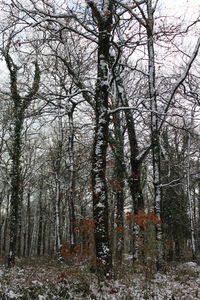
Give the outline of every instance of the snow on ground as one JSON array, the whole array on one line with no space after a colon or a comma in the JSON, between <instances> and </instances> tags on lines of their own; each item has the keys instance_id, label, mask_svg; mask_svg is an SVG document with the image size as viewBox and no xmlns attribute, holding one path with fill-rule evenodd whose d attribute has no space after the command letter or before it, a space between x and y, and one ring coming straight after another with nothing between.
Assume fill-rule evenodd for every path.
<instances>
[{"instance_id":1,"label":"snow on ground","mask_svg":"<svg viewBox=\"0 0 200 300\"><path fill-rule=\"evenodd\" d=\"M196 300L200 299L200 267L198 264L191 262L182 263L176 266L168 267L168 271L164 273L157 273L153 274L146 266L141 266L137 269L133 270L130 264L126 264L117 271L116 278L105 282L98 282L97 277L89 272L89 266L68 264L50 260L45 261L33 259L27 264L20 263L20 266L8 269L4 266L0 266L0 299L4 300L8 299L35 300L33 299L44 300L80 299L107 300L183 300Z\"/></svg>"}]
</instances>

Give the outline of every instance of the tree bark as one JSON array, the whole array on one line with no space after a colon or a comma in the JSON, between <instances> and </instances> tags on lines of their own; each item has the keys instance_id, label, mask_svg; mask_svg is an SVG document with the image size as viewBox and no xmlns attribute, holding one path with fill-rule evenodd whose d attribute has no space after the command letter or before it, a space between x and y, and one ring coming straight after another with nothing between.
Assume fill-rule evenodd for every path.
<instances>
[{"instance_id":1,"label":"tree bark","mask_svg":"<svg viewBox=\"0 0 200 300\"><path fill-rule=\"evenodd\" d=\"M94 19L98 21L98 55L97 78L95 96L95 127L93 151L92 164L92 178L93 200L93 215L95 222L95 236L96 258L96 268L99 275L109 276L112 268L112 255L109 240L108 215L108 199L106 179L106 158L108 139L108 123L109 125L108 111L109 81L109 75L110 56L109 52L110 46L110 36L112 21L112 13L113 7L112 0L108 1L104 1L103 10L99 11L93 1L87 1L92 10Z\"/></svg>"},{"instance_id":2,"label":"tree bark","mask_svg":"<svg viewBox=\"0 0 200 300\"><path fill-rule=\"evenodd\" d=\"M160 218L161 201L161 196L160 163L160 147L158 119L157 108L157 99L155 81L156 80L155 75L155 64L154 41L154 11L153 7L152 0L147 0L147 12L148 18L146 22L146 27L148 42L147 41L148 55L148 70L149 78L148 82L149 88L149 97L151 101L151 139L152 145L153 167L153 174L154 196L154 211L156 215ZM156 224L156 237L158 245L157 258L157 266L158 270L161 267L163 254L162 243L162 231L161 224Z\"/></svg>"},{"instance_id":3,"label":"tree bark","mask_svg":"<svg viewBox=\"0 0 200 300\"><path fill-rule=\"evenodd\" d=\"M68 113L69 123L69 138L68 143L69 143L68 147L69 163L69 178L68 195L69 215L69 227L70 247L70 251L73 252L75 244L76 244L76 233L75 229L76 225L75 206L74 200L75 180L74 159L74 130L73 117L74 107L72 107L70 112Z\"/></svg>"},{"instance_id":4,"label":"tree bark","mask_svg":"<svg viewBox=\"0 0 200 300\"><path fill-rule=\"evenodd\" d=\"M11 156L12 160L11 183L11 189L10 212L10 239L8 259L8 266L10 267L15 265L15 260L17 243L17 239L19 220L19 210L21 198L20 199L21 191L21 161L20 163L21 155L21 135L23 123L23 116L22 112L18 113L18 110L15 106L16 114L14 117L13 141L13 143Z\"/></svg>"},{"instance_id":5,"label":"tree bark","mask_svg":"<svg viewBox=\"0 0 200 300\"><path fill-rule=\"evenodd\" d=\"M115 143L115 151L116 157L114 171L114 175L113 175L115 180L114 185L115 189L114 187L115 192L114 193L116 204L116 229L115 227L116 233L116 258L118 262L122 262L124 246L124 179L125 173L124 175L124 170L121 166L121 162L122 164L124 160L124 140L121 123L120 113L118 112L114 117L114 121Z\"/></svg>"},{"instance_id":6,"label":"tree bark","mask_svg":"<svg viewBox=\"0 0 200 300\"><path fill-rule=\"evenodd\" d=\"M196 244L195 229L194 214L193 209L194 204L192 198L191 186L190 175L190 167L191 169L190 163L191 137L190 131L188 134L187 157L187 187L188 201L189 209L190 227L191 237L192 255L192 260L195 261L196 261L197 257L196 248Z\"/></svg>"},{"instance_id":7,"label":"tree bark","mask_svg":"<svg viewBox=\"0 0 200 300\"><path fill-rule=\"evenodd\" d=\"M12 145L10 153L12 164L10 178L11 176L11 189L10 212L10 239L9 246L8 257L7 261L8 267L14 266L17 247L17 241L19 221L19 211L22 199L21 200L22 190L21 162L22 144L22 132L25 112L39 88L40 78L40 73L39 66L37 62L35 62L35 71L33 83L31 88L28 94L22 97L20 95L18 91L18 67L13 61L9 53L9 47L6 51L2 51L7 67L9 71L10 79L10 93L11 99L13 103L13 121L11 125L11 139Z\"/></svg>"}]
</instances>

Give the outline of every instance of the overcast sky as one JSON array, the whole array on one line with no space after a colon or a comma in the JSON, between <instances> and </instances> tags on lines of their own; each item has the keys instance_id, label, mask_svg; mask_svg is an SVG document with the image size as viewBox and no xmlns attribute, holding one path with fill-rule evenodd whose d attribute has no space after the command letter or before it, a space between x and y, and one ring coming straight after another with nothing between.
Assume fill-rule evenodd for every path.
<instances>
[{"instance_id":1,"label":"overcast sky","mask_svg":"<svg viewBox=\"0 0 200 300\"><path fill-rule=\"evenodd\" d=\"M161 0L159 1L160 5L162 3L163 8L167 8L167 9L171 16L172 15L180 16L184 14L189 19L194 19L200 15L200 0Z\"/></svg>"}]
</instances>

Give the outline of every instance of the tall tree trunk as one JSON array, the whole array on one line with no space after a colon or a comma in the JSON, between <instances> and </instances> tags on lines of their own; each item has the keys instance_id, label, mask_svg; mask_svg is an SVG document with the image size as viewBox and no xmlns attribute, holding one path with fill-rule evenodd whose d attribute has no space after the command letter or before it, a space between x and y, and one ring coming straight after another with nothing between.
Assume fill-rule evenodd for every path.
<instances>
[{"instance_id":1,"label":"tall tree trunk","mask_svg":"<svg viewBox=\"0 0 200 300\"><path fill-rule=\"evenodd\" d=\"M130 161L131 173L129 177L128 175L128 182L133 203L134 213L138 213L139 210L143 210L144 208L144 201L142 193L140 169L141 163L148 151L143 154L140 158L138 157L139 153L137 138L136 133L134 120L133 115L131 109L129 110L124 110L126 122L129 141L130 149ZM115 73L116 78L116 82L117 94L121 101L122 105L128 108L129 106L124 86L123 81L120 75L120 67Z\"/></svg>"},{"instance_id":2,"label":"tall tree trunk","mask_svg":"<svg viewBox=\"0 0 200 300\"><path fill-rule=\"evenodd\" d=\"M146 153L139 158L138 159L139 152L137 139L132 111L130 110L124 110L128 134L130 149L130 162L131 174L127 178L132 199L133 207L134 214L137 214L139 210L144 210L144 202L141 185L141 175L140 173L141 163L148 151L142 153ZM142 239L141 237L143 229L136 224L133 224L133 238L134 236L133 245L133 259L134 261L138 259L141 246L139 243ZM118 70L115 75L116 75L116 85L118 92L118 96L121 100L122 105L128 108L129 106L124 87L122 79L120 75L120 70ZM125 175L128 172L125 170Z\"/></svg>"},{"instance_id":3,"label":"tall tree trunk","mask_svg":"<svg viewBox=\"0 0 200 300\"><path fill-rule=\"evenodd\" d=\"M194 211L194 205L192 197L191 185L190 178L190 157L191 139L191 135L192 134L188 133L188 137L187 154L187 191L188 197L189 211L190 225L191 237L192 255L192 260L195 261L196 261L197 257L196 250L196 245L195 230Z\"/></svg>"},{"instance_id":4,"label":"tall tree trunk","mask_svg":"<svg viewBox=\"0 0 200 300\"><path fill-rule=\"evenodd\" d=\"M43 225L43 232L42 247L42 254L45 255L46 251L46 237L47 229L46 231L47 223L46 219L45 218Z\"/></svg>"},{"instance_id":5,"label":"tall tree trunk","mask_svg":"<svg viewBox=\"0 0 200 300\"><path fill-rule=\"evenodd\" d=\"M39 217L38 223L38 227L37 244L37 255L39 256L41 255L42 239L43 217L42 205L43 187L43 181L41 181L40 189L39 194L38 206L37 210L37 214Z\"/></svg>"},{"instance_id":6,"label":"tall tree trunk","mask_svg":"<svg viewBox=\"0 0 200 300\"><path fill-rule=\"evenodd\" d=\"M73 115L74 107L72 107L70 112L68 113L69 125L69 144L68 148L69 162L69 178L68 195L69 215L69 228L70 246L70 250L72 253L74 249L73 249L76 243L76 233L75 229L76 223L75 225L76 220L75 213L74 193L75 187L75 179L74 160L74 132Z\"/></svg>"},{"instance_id":7,"label":"tall tree trunk","mask_svg":"<svg viewBox=\"0 0 200 300\"><path fill-rule=\"evenodd\" d=\"M115 144L115 151L116 157L114 171L114 177L115 181L114 184L114 188L115 192L114 193L116 204L116 229L115 227L116 233L116 257L117 261L122 262L122 258L124 247L124 174L124 170L121 166L121 165L124 161L124 140L121 123L121 117L119 112L115 114L114 118L114 122Z\"/></svg>"},{"instance_id":8,"label":"tall tree trunk","mask_svg":"<svg viewBox=\"0 0 200 300\"><path fill-rule=\"evenodd\" d=\"M95 235L96 257L96 265L98 274L107 276L110 275L112 267L112 257L109 240L108 215L108 198L106 180L106 158L108 139L108 129L109 119L107 109L108 111L109 82L110 48L111 29L112 21L113 1L111 0L104 2L102 11L99 10L94 2L89 0L88 3L92 10L95 21L97 21L98 29L98 55L97 78L95 96L95 127L92 163L93 168L92 171L93 206L93 215L95 222Z\"/></svg>"},{"instance_id":9,"label":"tall tree trunk","mask_svg":"<svg viewBox=\"0 0 200 300\"><path fill-rule=\"evenodd\" d=\"M9 223L9 214L10 198L10 194L8 191L7 198L6 208L5 217L3 229L3 233L2 248L3 252L6 252L7 248L8 231Z\"/></svg>"},{"instance_id":10,"label":"tall tree trunk","mask_svg":"<svg viewBox=\"0 0 200 300\"><path fill-rule=\"evenodd\" d=\"M19 219L19 213L21 189L21 164L20 160L21 156L21 143L22 139L21 135L23 123L23 115L18 113L14 117L14 121L13 138L12 136L13 141L11 157L12 159L11 182L11 189L10 212L10 240L8 258L8 267L15 265L15 261L17 241L18 228L19 222L18 217ZM14 109L17 110L17 108Z\"/></svg>"},{"instance_id":11,"label":"tall tree trunk","mask_svg":"<svg viewBox=\"0 0 200 300\"><path fill-rule=\"evenodd\" d=\"M28 191L27 198L27 232L26 236L27 234L26 245L26 255L29 256L30 256L31 242L31 214L30 197L30 191Z\"/></svg>"},{"instance_id":12,"label":"tall tree trunk","mask_svg":"<svg viewBox=\"0 0 200 300\"><path fill-rule=\"evenodd\" d=\"M20 96L18 89L18 79L17 77L19 69L12 59L9 53L9 48L11 44L12 39L10 35L9 43L5 49L5 51L1 49L3 55L9 72L10 80L10 93L13 104L13 122L11 128L11 140L12 144L10 153L12 164L10 178L11 176L11 189L10 212L10 238L8 256L7 263L9 267L14 266L17 247L17 240L19 221L19 211L21 203L22 187L21 164L22 140L22 132L25 112L39 88L40 78L40 73L39 66L37 62L35 62L35 68L34 79L30 91L27 95Z\"/></svg>"},{"instance_id":13,"label":"tall tree trunk","mask_svg":"<svg viewBox=\"0 0 200 300\"><path fill-rule=\"evenodd\" d=\"M17 255L19 258L22 254L23 256L22 246L23 248L23 235L24 225L23 227L24 221L23 204L23 181L21 177L20 185L21 189L20 190L20 196L19 194L20 200L19 206L18 221L18 228L17 245Z\"/></svg>"},{"instance_id":14,"label":"tall tree trunk","mask_svg":"<svg viewBox=\"0 0 200 300\"><path fill-rule=\"evenodd\" d=\"M60 180L58 174L56 174L56 197L55 204L54 224L54 253L58 253L56 252L60 249L61 243L60 226L60 204L61 200L60 185Z\"/></svg>"},{"instance_id":15,"label":"tall tree trunk","mask_svg":"<svg viewBox=\"0 0 200 300\"><path fill-rule=\"evenodd\" d=\"M54 169L55 175L56 191L54 207L54 237L53 252L56 253L60 250L61 244L61 215L60 211L61 199L61 170L62 164L63 144L63 124L61 110L61 99L59 99L58 118L58 139L56 149L56 157Z\"/></svg>"},{"instance_id":16,"label":"tall tree trunk","mask_svg":"<svg viewBox=\"0 0 200 300\"><path fill-rule=\"evenodd\" d=\"M151 103L151 135L152 145L153 167L153 174L154 196L154 211L156 215L160 218L161 201L160 162L160 151L159 128L158 124L157 103L157 99L155 83L155 64L154 41L154 10L152 0L147 0L147 10L148 18L146 22L147 37L148 39L147 43L148 51L148 70L149 78L148 82L149 86L149 95ZM161 224L156 224L156 237L158 245L157 258L157 268L159 269L162 263L163 252L162 245L162 231Z\"/></svg>"}]
</instances>

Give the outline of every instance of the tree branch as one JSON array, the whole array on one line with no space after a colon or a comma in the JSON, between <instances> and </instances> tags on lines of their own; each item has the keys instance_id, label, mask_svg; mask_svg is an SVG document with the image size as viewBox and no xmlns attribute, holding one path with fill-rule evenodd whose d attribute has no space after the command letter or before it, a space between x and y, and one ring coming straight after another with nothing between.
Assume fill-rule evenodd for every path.
<instances>
[{"instance_id":1,"label":"tree branch","mask_svg":"<svg viewBox=\"0 0 200 300\"><path fill-rule=\"evenodd\" d=\"M184 72L183 73L178 79L175 84L173 88L169 99L165 109L164 112L164 116L165 116L161 121L160 125L159 126L159 131L162 128L164 121L165 123L166 115L171 104L173 98L177 90L182 83L183 83L187 76L191 68L194 61L197 56L200 46L200 37L199 37L195 48L193 53L186 67Z\"/></svg>"},{"instance_id":2,"label":"tree branch","mask_svg":"<svg viewBox=\"0 0 200 300\"><path fill-rule=\"evenodd\" d=\"M34 62L35 68L35 70L33 83L32 87L30 91L24 98L22 106L24 110L25 109L26 109L34 96L35 96L39 89L40 83L40 72L41 74L40 70L39 65L37 61Z\"/></svg>"}]
</instances>

